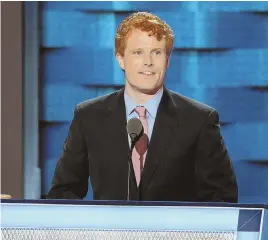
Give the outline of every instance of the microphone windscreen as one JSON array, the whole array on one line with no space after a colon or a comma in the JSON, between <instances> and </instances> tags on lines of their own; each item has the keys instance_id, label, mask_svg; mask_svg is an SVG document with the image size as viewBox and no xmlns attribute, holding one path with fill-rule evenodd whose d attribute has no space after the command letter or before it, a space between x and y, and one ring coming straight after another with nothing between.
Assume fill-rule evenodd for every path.
<instances>
[{"instance_id":1,"label":"microphone windscreen","mask_svg":"<svg viewBox=\"0 0 268 240\"><path fill-rule=\"evenodd\" d=\"M133 118L129 120L127 124L127 132L129 135L132 141L136 141L142 136L143 132L143 126L141 122L138 118Z\"/></svg>"}]
</instances>

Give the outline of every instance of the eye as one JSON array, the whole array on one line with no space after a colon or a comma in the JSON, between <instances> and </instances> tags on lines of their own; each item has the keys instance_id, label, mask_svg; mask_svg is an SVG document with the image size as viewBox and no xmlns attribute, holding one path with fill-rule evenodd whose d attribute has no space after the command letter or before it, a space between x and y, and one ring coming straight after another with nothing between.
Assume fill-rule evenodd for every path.
<instances>
[{"instance_id":1,"label":"eye","mask_svg":"<svg viewBox=\"0 0 268 240\"><path fill-rule=\"evenodd\" d=\"M155 50L154 53L156 55L160 55L161 53L161 51L159 50Z\"/></svg>"},{"instance_id":2,"label":"eye","mask_svg":"<svg viewBox=\"0 0 268 240\"><path fill-rule=\"evenodd\" d=\"M140 50L136 50L138 51L134 51L133 54L136 55L141 55L142 53L142 51Z\"/></svg>"}]
</instances>

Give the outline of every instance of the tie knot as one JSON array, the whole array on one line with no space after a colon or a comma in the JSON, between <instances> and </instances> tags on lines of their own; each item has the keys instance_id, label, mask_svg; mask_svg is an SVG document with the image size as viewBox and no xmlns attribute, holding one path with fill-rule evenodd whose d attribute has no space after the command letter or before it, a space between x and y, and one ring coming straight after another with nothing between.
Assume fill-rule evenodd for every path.
<instances>
[{"instance_id":1,"label":"tie knot","mask_svg":"<svg viewBox=\"0 0 268 240\"><path fill-rule=\"evenodd\" d=\"M139 116L140 117L146 117L146 111L145 107L141 106L137 106L135 109L135 110Z\"/></svg>"}]
</instances>

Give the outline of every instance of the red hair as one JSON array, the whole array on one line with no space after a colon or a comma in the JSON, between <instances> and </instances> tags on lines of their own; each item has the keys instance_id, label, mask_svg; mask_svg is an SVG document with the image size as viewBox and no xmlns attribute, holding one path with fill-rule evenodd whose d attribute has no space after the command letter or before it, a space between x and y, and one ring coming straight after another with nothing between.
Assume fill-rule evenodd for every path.
<instances>
[{"instance_id":1,"label":"red hair","mask_svg":"<svg viewBox=\"0 0 268 240\"><path fill-rule=\"evenodd\" d=\"M170 26L165 22L155 15L150 13L144 12L138 12L130 15L122 21L117 30L115 41L115 54L118 54L124 57L124 53L126 45L126 41L130 34L133 29L138 29L142 31L148 32L149 36L155 36L159 42L164 37L166 40L166 49L169 56L172 51L174 40L174 35L172 30Z\"/></svg>"}]
</instances>

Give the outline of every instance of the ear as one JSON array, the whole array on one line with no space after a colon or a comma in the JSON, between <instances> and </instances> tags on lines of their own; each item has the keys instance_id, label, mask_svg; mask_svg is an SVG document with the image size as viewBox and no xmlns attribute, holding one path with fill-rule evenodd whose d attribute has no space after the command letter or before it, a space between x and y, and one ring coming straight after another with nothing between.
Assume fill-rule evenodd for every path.
<instances>
[{"instance_id":1,"label":"ear","mask_svg":"<svg viewBox=\"0 0 268 240\"><path fill-rule=\"evenodd\" d=\"M117 62L118 60L119 65L121 68L121 69L125 70L124 61L124 57L122 56L118 53L116 55Z\"/></svg>"}]
</instances>

